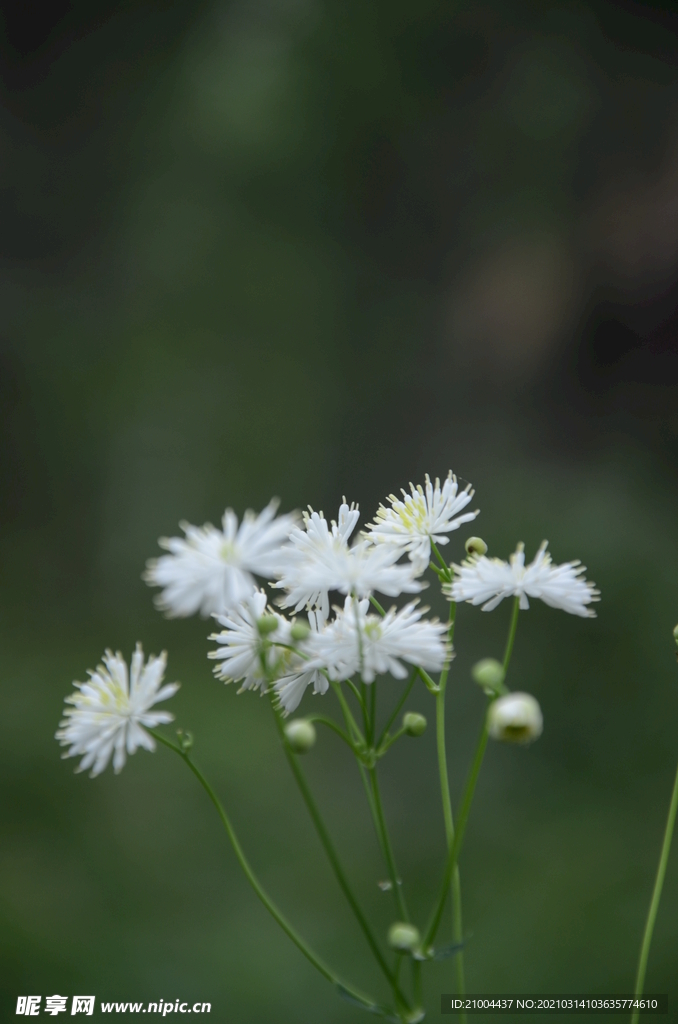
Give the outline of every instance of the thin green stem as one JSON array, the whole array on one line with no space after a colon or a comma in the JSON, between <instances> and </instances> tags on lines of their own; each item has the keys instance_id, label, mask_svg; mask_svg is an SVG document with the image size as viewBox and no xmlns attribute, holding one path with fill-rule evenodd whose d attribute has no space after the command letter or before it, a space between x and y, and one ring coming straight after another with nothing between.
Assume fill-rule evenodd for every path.
<instances>
[{"instance_id":1,"label":"thin green stem","mask_svg":"<svg viewBox=\"0 0 678 1024\"><path fill-rule=\"evenodd\" d=\"M388 732L403 706L408 697L417 676L417 671L415 668L397 704L389 717L375 746L380 749L387 736Z\"/></svg>"},{"instance_id":2,"label":"thin green stem","mask_svg":"<svg viewBox=\"0 0 678 1024\"><path fill-rule=\"evenodd\" d=\"M437 695L438 690L438 686L426 671L421 667L417 665L416 671L430 692Z\"/></svg>"},{"instance_id":3,"label":"thin green stem","mask_svg":"<svg viewBox=\"0 0 678 1024\"><path fill-rule=\"evenodd\" d=\"M668 862L671 844L678 808L678 770L677 768L668 814L656 878L641 947L635 986L635 995L638 1000L642 996L648 959L653 932L660 901ZM637 1024L640 1013L640 1009L634 1009L631 1020L633 1024Z\"/></svg>"},{"instance_id":4,"label":"thin green stem","mask_svg":"<svg viewBox=\"0 0 678 1024\"><path fill-rule=\"evenodd\" d=\"M402 888L388 831L381 798L376 767L368 771L371 784L374 810L375 814L375 825L380 836L382 846L398 912L402 920L408 922L410 920Z\"/></svg>"},{"instance_id":5,"label":"thin green stem","mask_svg":"<svg viewBox=\"0 0 678 1024\"><path fill-rule=\"evenodd\" d=\"M237 859L256 895L283 930L302 953L327 980L344 989L354 998L367 1008L373 1007L375 1002L345 983L321 960L300 936L268 896L260 884L247 860L229 819L221 802L201 771L192 760L187 752L155 730L148 729L156 740L178 754L187 765L203 787L219 815Z\"/></svg>"},{"instance_id":6,"label":"thin green stem","mask_svg":"<svg viewBox=\"0 0 678 1024\"><path fill-rule=\"evenodd\" d=\"M452 576L450 569L440 553L438 547L432 539L430 541L431 547L439 562L441 567L445 574L448 582L451 580Z\"/></svg>"},{"instance_id":7,"label":"thin green stem","mask_svg":"<svg viewBox=\"0 0 678 1024\"><path fill-rule=\"evenodd\" d=\"M519 615L520 605L520 598L516 596L513 603L512 614L503 662L504 673L507 673L513 650Z\"/></svg>"},{"instance_id":8,"label":"thin green stem","mask_svg":"<svg viewBox=\"0 0 678 1024\"><path fill-rule=\"evenodd\" d=\"M311 715L306 718L306 721L313 723L318 723L323 724L336 733L350 748L355 753L355 747L349 736L341 728L336 722L331 719L321 715Z\"/></svg>"},{"instance_id":9,"label":"thin green stem","mask_svg":"<svg viewBox=\"0 0 678 1024\"><path fill-rule=\"evenodd\" d=\"M377 599L372 596L370 596L369 600L372 605L382 616L382 617L386 615L385 609L383 607L377 600Z\"/></svg>"},{"instance_id":10,"label":"thin green stem","mask_svg":"<svg viewBox=\"0 0 678 1024\"><path fill-rule=\"evenodd\" d=\"M386 962L369 925L349 885L329 834L296 757L287 740L280 715L274 707L275 718L286 757L324 849L339 885L352 910L370 948L379 966L392 988L397 1001L407 1006L407 1001L395 980L393 973Z\"/></svg>"},{"instance_id":11,"label":"thin green stem","mask_svg":"<svg viewBox=\"0 0 678 1024\"><path fill-rule=\"evenodd\" d=\"M369 741L370 745L374 745L374 741L376 733L376 709L377 687L377 681L375 679L370 686L369 693L370 698L369 703L370 735Z\"/></svg>"},{"instance_id":12,"label":"thin green stem","mask_svg":"<svg viewBox=\"0 0 678 1024\"><path fill-rule=\"evenodd\" d=\"M369 748L372 744L371 731L371 726L367 701L367 692L365 683L361 681L360 686L362 713L363 711L363 728L367 745Z\"/></svg>"},{"instance_id":13,"label":"thin green stem","mask_svg":"<svg viewBox=\"0 0 678 1024\"><path fill-rule=\"evenodd\" d=\"M404 726L392 735L387 736L385 740L382 741L378 747L376 747L375 756L379 759L384 756L384 755L388 750L401 736L405 734L405 728Z\"/></svg>"},{"instance_id":14,"label":"thin green stem","mask_svg":"<svg viewBox=\"0 0 678 1024\"><path fill-rule=\"evenodd\" d=\"M330 680L330 684L338 700L348 728L349 732L353 732L355 740L361 745L365 746L365 739L355 720L353 715L341 689L341 684Z\"/></svg>"},{"instance_id":15,"label":"thin green stem","mask_svg":"<svg viewBox=\"0 0 678 1024\"><path fill-rule=\"evenodd\" d=\"M364 717L365 713L365 708L363 698L360 692L351 679L344 680L347 685L351 690L356 698L357 701L362 710Z\"/></svg>"},{"instance_id":16,"label":"thin green stem","mask_svg":"<svg viewBox=\"0 0 678 1024\"><path fill-rule=\"evenodd\" d=\"M436 734L440 783L448 856L451 852L455 836L446 753L445 718L445 698L449 669L447 665L440 674L439 691L436 695ZM452 919L453 941L459 946L463 940L463 929L459 867L455 863L452 875ZM463 995L465 990L463 952L460 948L455 957L455 967L457 991L459 995ZM456 616L456 603L451 601L448 619L448 640L451 645L454 635ZM466 1023L466 1014L462 1011L461 1024Z\"/></svg>"},{"instance_id":17,"label":"thin green stem","mask_svg":"<svg viewBox=\"0 0 678 1024\"><path fill-rule=\"evenodd\" d=\"M422 949L426 952L433 941L441 920L448 888L456 866L474 794L488 739L487 714L485 714L482 728L463 795L452 845L449 851L437 903L422 943ZM519 597L515 597L503 665L505 674L507 673L512 654L517 626L519 609Z\"/></svg>"}]
</instances>

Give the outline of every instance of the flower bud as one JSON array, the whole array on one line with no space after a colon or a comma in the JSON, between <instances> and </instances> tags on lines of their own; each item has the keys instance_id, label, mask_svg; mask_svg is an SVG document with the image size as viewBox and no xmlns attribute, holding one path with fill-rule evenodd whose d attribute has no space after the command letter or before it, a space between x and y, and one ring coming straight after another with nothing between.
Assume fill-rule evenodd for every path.
<instances>
[{"instance_id":1,"label":"flower bud","mask_svg":"<svg viewBox=\"0 0 678 1024\"><path fill-rule=\"evenodd\" d=\"M313 723L305 719L296 719L284 725L284 732L287 740L294 753L301 754L308 752L314 745L316 741L316 731Z\"/></svg>"},{"instance_id":2,"label":"flower bud","mask_svg":"<svg viewBox=\"0 0 678 1024\"><path fill-rule=\"evenodd\" d=\"M265 615L258 619L257 624L258 633L263 637L275 632L278 627L278 620L275 615L269 615Z\"/></svg>"},{"instance_id":3,"label":"flower bud","mask_svg":"<svg viewBox=\"0 0 678 1024\"><path fill-rule=\"evenodd\" d=\"M425 717L419 713L409 712L403 716L403 725L406 735L414 737L418 737L422 735L426 729L427 725L427 721Z\"/></svg>"},{"instance_id":4,"label":"flower bud","mask_svg":"<svg viewBox=\"0 0 678 1024\"><path fill-rule=\"evenodd\" d=\"M489 735L493 738L507 742L526 744L537 738L542 733L543 719L540 707L535 698L525 693L517 692L506 694L493 701L488 710L487 723Z\"/></svg>"},{"instance_id":5,"label":"flower bud","mask_svg":"<svg viewBox=\"0 0 678 1024\"><path fill-rule=\"evenodd\" d=\"M481 686L485 693L489 696L497 696L506 692L504 685L505 672L503 667L500 662L492 658L487 658L479 661L473 666L471 671L472 677L477 684Z\"/></svg>"},{"instance_id":6,"label":"flower bud","mask_svg":"<svg viewBox=\"0 0 678 1024\"><path fill-rule=\"evenodd\" d=\"M290 634L292 640L296 642L304 641L309 635L311 631L309 626L302 622L294 622L291 627Z\"/></svg>"},{"instance_id":7,"label":"flower bud","mask_svg":"<svg viewBox=\"0 0 678 1024\"><path fill-rule=\"evenodd\" d=\"M465 545L466 553L470 556L482 556L486 554L488 549L487 545L480 537L471 537L466 540Z\"/></svg>"},{"instance_id":8,"label":"flower bud","mask_svg":"<svg viewBox=\"0 0 678 1024\"><path fill-rule=\"evenodd\" d=\"M676 643L678 646L678 625L676 625L673 630L673 636Z\"/></svg>"},{"instance_id":9,"label":"flower bud","mask_svg":"<svg viewBox=\"0 0 678 1024\"><path fill-rule=\"evenodd\" d=\"M403 922L396 922L389 927L388 936L388 943L391 948L398 952L412 952L418 945L420 941L420 934L418 929L414 925Z\"/></svg>"}]
</instances>

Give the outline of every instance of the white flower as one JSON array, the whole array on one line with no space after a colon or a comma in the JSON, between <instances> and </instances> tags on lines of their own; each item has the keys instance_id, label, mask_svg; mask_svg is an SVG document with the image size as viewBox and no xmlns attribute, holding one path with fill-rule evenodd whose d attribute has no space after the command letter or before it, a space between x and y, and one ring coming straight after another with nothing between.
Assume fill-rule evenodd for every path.
<instances>
[{"instance_id":1,"label":"white flower","mask_svg":"<svg viewBox=\"0 0 678 1024\"><path fill-rule=\"evenodd\" d=\"M225 510L220 531L209 523L200 528L187 523L180 524L187 538L161 538L159 545L171 553L148 562L144 578L148 584L165 588L155 602L171 617L187 617L199 611L203 616L224 612L252 593L255 588L254 574L268 578L276 572L281 545L287 540L296 520L296 515L288 514L275 518L278 502L274 499L258 516L248 509L239 527L237 518L232 509Z\"/></svg>"},{"instance_id":2,"label":"white flower","mask_svg":"<svg viewBox=\"0 0 678 1024\"><path fill-rule=\"evenodd\" d=\"M349 507L345 498L339 509L338 519L328 524L322 511L318 513L309 507L309 512L303 512L304 528L296 527L291 531L288 544L282 549L281 557L280 582L272 585L279 589L286 589L289 593L280 599L281 607L292 607L296 613L305 608L319 607L325 620L329 613L328 587L309 587L305 571L309 564L323 558L331 558L333 553L347 552L348 541L359 518L359 510L354 504Z\"/></svg>"},{"instance_id":3,"label":"white flower","mask_svg":"<svg viewBox=\"0 0 678 1024\"><path fill-rule=\"evenodd\" d=\"M220 660L220 664L214 667L214 674L225 682L241 682L240 692L251 689L266 689L271 675L279 663L289 664L290 656L285 648L275 647L276 643L289 645L289 624L283 616L267 610L267 594L259 590L241 602L237 607L222 615L215 615L216 621L225 628L221 632L209 635L209 639L217 642L221 646L216 650L208 652L208 658ZM266 616L266 630L264 638L259 623Z\"/></svg>"},{"instance_id":4,"label":"white flower","mask_svg":"<svg viewBox=\"0 0 678 1024\"><path fill-rule=\"evenodd\" d=\"M346 595L352 594L364 599L375 591L394 597L404 592L413 593L419 592L423 585L414 579L418 573L413 565L396 565L401 552L390 546L375 546L365 539L349 548L347 541L358 517L358 511L343 504L340 509L339 522L330 528L321 514L313 513L305 518L305 531L295 529L281 555L278 587L289 592L281 601L282 607L293 607L296 612L305 607L318 607L326 618L329 613L329 591L336 590Z\"/></svg>"},{"instance_id":5,"label":"white flower","mask_svg":"<svg viewBox=\"0 0 678 1024\"><path fill-rule=\"evenodd\" d=\"M114 772L120 772L126 761L126 755L134 753L140 745L150 751L155 750L155 742L142 726L150 728L172 721L174 716L167 711L150 711L153 705L170 697L178 690L178 682L161 686L166 665L166 652L157 657L151 655L145 666L142 647L139 642L131 660L129 684L127 665L121 654L106 650L102 664L89 673L89 682L74 682L79 691L66 698L66 703L73 706L66 709L56 737L64 745L71 745L64 757L84 755L77 771L91 769L91 777L99 775L106 767L113 753Z\"/></svg>"},{"instance_id":6,"label":"white flower","mask_svg":"<svg viewBox=\"0 0 678 1024\"><path fill-rule=\"evenodd\" d=\"M275 683L273 688L277 696L278 706L282 709L285 716L296 710L307 688L312 684L314 694L325 694L329 687L328 678L316 667L308 667L308 662L303 656L293 657L292 668ZM319 633L325 626L325 618L321 609L309 611L308 616L310 626L312 633Z\"/></svg>"},{"instance_id":7,"label":"white flower","mask_svg":"<svg viewBox=\"0 0 678 1024\"><path fill-rule=\"evenodd\" d=\"M398 611L394 607L383 616L368 613L369 603L367 599L360 601L349 596L345 601L343 610L338 609L336 619L323 630L309 637L306 645L311 657L311 664L326 669L332 680L346 680L359 672L364 683L371 683L377 675L389 673L396 678L403 678L408 674L402 660L430 671L440 671L449 659L449 649L446 638L447 626L435 620L421 620L425 609L417 609L415 601Z\"/></svg>"},{"instance_id":8,"label":"white flower","mask_svg":"<svg viewBox=\"0 0 678 1024\"><path fill-rule=\"evenodd\" d=\"M533 696L525 693L517 692L504 695L493 701L488 708L487 720L488 732L492 738L508 742L526 744L539 737L543 729L543 718L539 704Z\"/></svg>"},{"instance_id":9,"label":"white flower","mask_svg":"<svg viewBox=\"0 0 678 1024\"><path fill-rule=\"evenodd\" d=\"M462 524L472 521L478 514L478 510L459 515L472 499L474 492L469 485L459 493L457 479L450 471L442 486L437 477L433 486L427 473L424 488L410 484L411 494L403 490L403 501L390 494L391 509L381 505L376 515L376 522L367 525L367 529L371 531L370 538L374 543L383 543L396 548L401 555L408 551L410 559L422 573L429 564L432 539L436 544L445 545L450 541L445 535L459 528Z\"/></svg>"},{"instance_id":10,"label":"white flower","mask_svg":"<svg viewBox=\"0 0 678 1024\"><path fill-rule=\"evenodd\" d=\"M467 601L474 605L483 604L482 611L492 611L505 597L520 596L520 609L529 609L528 597L539 598L552 607L584 617L595 617L595 612L587 606L600 598L594 584L582 578L585 568L577 561L553 565L544 540L531 564L525 566L524 545L520 543L508 562L484 556L467 560L460 566L455 565L455 576L451 584L447 584L442 588L452 601Z\"/></svg>"}]
</instances>

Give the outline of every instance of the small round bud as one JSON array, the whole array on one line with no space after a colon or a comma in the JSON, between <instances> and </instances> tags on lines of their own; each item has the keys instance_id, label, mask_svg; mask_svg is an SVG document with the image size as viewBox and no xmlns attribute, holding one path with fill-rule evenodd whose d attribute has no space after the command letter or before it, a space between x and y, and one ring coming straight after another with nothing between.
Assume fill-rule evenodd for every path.
<instances>
[{"instance_id":1,"label":"small round bud","mask_svg":"<svg viewBox=\"0 0 678 1024\"><path fill-rule=\"evenodd\" d=\"M313 723L305 719L296 719L284 725L284 732L288 742L294 752L298 754L307 753L314 745L316 741L316 731Z\"/></svg>"},{"instance_id":2,"label":"small round bud","mask_svg":"<svg viewBox=\"0 0 678 1024\"><path fill-rule=\"evenodd\" d=\"M257 626L260 636L266 636L276 631L278 627L278 618L274 615L263 615L257 622Z\"/></svg>"},{"instance_id":3,"label":"small round bud","mask_svg":"<svg viewBox=\"0 0 678 1024\"><path fill-rule=\"evenodd\" d=\"M495 659L491 658L487 658L479 661L473 666L471 671L472 677L477 684L481 686L485 693L490 696L497 696L505 691L504 684L505 672L503 666Z\"/></svg>"},{"instance_id":4,"label":"small round bud","mask_svg":"<svg viewBox=\"0 0 678 1024\"><path fill-rule=\"evenodd\" d=\"M678 644L678 625L676 625L673 630L673 637L676 642L677 646Z\"/></svg>"},{"instance_id":5,"label":"small round bud","mask_svg":"<svg viewBox=\"0 0 678 1024\"><path fill-rule=\"evenodd\" d=\"M498 698L489 706L487 721L489 735L495 739L513 743L526 744L541 736L543 727L543 718L539 704L534 697L525 693L518 692L507 694Z\"/></svg>"},{"instance_id":6,"label":"small round bud","mask_svg":"<svg viewBox=\"0 0 678 1024\"><path fill-rule=\"evenodd\" d=\"M482 556L487 553L488 547L486 543L479 537L469 537L465 543L465 550L469 556Z\"/></svg>"},{"instance_id":7,"label":"small round bud","mask_svg":"<svg viewBox=\"0 0 678 1024\"><path fill-rule=\"evenodd\" d=\"M420 941L420 934L418 929L414 925L403 922L396 922L389 927L388 936L388 943L391 948L398 952L412 952L418 945Z\"/></svg>"},{"instance_id":8,"label":"small round bud","mask_svg":"<svg viewBox=\"0 0 678 1024\"><path fill-rule=\"evenodd\" d=\"M290 634L292 641L299 642L305 640L309 635L311 631L308 625L302 622L295 622L291 627Z\"/></svg>"},{"instance_id":9,"label":"small round bud","mask_svg":"<svg viewBox=\"0 0 678 1024\"><path fill-rule=\"evenodd\" d=\"M422 735L426 729L427 725L427 720L421 713L409 712L403 716L403 725L406 735L413 737L418 737Z\"/></svg>"}]
</instances>

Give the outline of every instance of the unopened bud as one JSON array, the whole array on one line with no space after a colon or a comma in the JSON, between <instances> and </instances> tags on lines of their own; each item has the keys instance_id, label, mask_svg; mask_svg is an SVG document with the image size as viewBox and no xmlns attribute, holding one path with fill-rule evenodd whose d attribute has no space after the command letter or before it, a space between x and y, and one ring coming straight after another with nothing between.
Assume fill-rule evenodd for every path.
<instances>
[{"instance_id":1,"label":"unopened bud","mask_svg":"<svg viewBox=\"0 0 678 1024\"><path fill-rule=\"evenodd\" d=\"M290 634L292 641L299 642L305 640L309 635L311 631L308 625L302 622L295 622L291 627Z\"/></svg>"},{"instance_id":2,"label":"unopened bud","mask_svg":"<svg viewBox=\"0 0 678 1024\"><path fill-rule=\"evenodd\" d=\"M673 636L676 643L678 646L678 625L676 625L673 630Z\"/></svg>"},{"instance_id":3,"label":"unopened bud","mask_svg":"<svg viewBox=\"0 0 678 1024\"><path fill-rule=\"evenodd\" d=\"M308 752L314 745L316 741L316 731L313 723L305 719L295 719L284 726L285 735L290 746L295 753L302 754Z\"/></svg>"},{"instance_id":4,"label":"unopened bud","mask_svg":"<svg viewBox=\"0 0 678 1024\"><path fill-rule=\"evenodd\" d=\"M471 671L472 677L477 684L481 686L485 693L490 696L496 696L505 692L504 684L505 672L502 664L495 659L491 658L487 658L479 661L473 666Z\"/></svg>"},{"instance_id":5,"label":"unopened bud","mask_svg":"<svg viewBox=\"0 0 678 1024\"><path fill-rule=\"evenodd\" d=\"M403 716L403 725L406 735L414 737L418 737L422 735L426 729L427 725L427 720L421 713L409 712Z\"/></svg>"},{"instance_id":6,"label":"unopened bud","mask_svg":"<svg viewBox=\"0 0 678 1024\"><path fill-rule=\"evenodd\" d=\"M418 945L420 941L420 934L418 929L414 925L403 922L396 922L389 928L388 935L388 943L391 948L398 952L412 952Z\"/></svg>"},{"instance_id":7,"label":"unopened bud","mask_svg":"<svg viewBox=\"0 0 678 1024\"><path fill-rule=\"evenodd\" d=\"M257 628L261 637L266 636L276 631L278 627L278 618L274 615L265 615L257 620Z\"/></svg>"},{"instance_id":8,"label":"unopened bud","mask_svg":"<svg viewBox=\"0 0 678 1024\"><path fill-rule=\"evenodd\" d=\"M486 543L480 537L469 537L465 543L465 550L469 556L482 556L487 553L488 547Z\"/></svg>"},{"instance_id":9,"label":"unopened bud","mask_svg":"<svg viewBox=\"0 0 678 1024\"><path fill-rule=\"evenodd\" d=\"M539 704L534 697L525 693L518 692L506 694L494 701L489 707L487 721L489 735L495 739L513 743L526 744L541 736L543 727L543 718Z\"/></svg>"}]
</instances>

